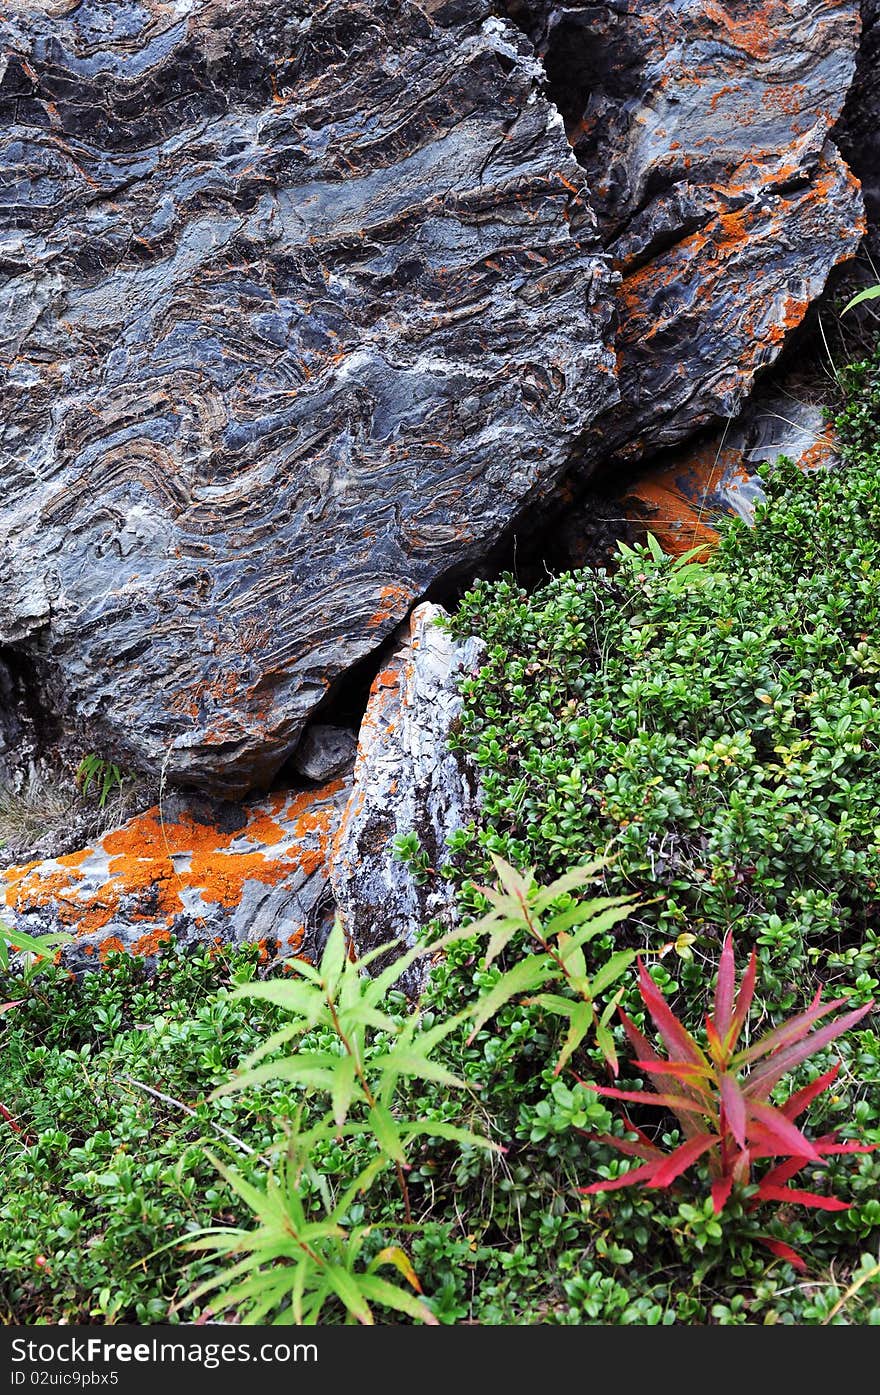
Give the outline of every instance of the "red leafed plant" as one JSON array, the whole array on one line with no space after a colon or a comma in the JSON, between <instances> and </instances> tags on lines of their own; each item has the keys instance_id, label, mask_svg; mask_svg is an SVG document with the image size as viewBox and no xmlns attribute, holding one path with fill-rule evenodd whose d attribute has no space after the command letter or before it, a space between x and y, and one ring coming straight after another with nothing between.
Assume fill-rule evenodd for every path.
<instances>
[{"instance_id":1,"label":"red leafed plant","mask_svg":"<svg viewBox=\"0 0 880 1395\"><path fill-rule=\"evenodd\" d=\"M722 1211L735 1184L749 1184L755 1161L781 1159L759 1181L749 1207L764 1201L792 1203L827 1210L849 1209L844 1201L785 1185L808 1164L820 1164L832 1154L871 1152L876 1145L837 1141L833 1133L811 1142L794 1122L835 1079L839 1064L777 1106L770 1103L771 1091L787 1073L851 1028L872 1008L873 1002L838 1017L813 1031L814 1025L847 1002L843 997L821 1005L818 992L808 1009L743 1049L737 1049L754 993L758 956L753 952L736 997L733 944L729 933L722 948L713 1012L706 1020L707 1051L703 1050L672 1011L640 960L639 977L641 996L669 1055L664 1060L622 1010L618 1011L640 1067L649 1078L656 1091L629 1091L593 1085L589 1087L602 1096L670 1109L678 1119L685 1141L671 1152L659 1148L627 1118L627 1128L637 1136L635 1142L603 1134L595 1137L626 1155L643 1159L643 1164L618 1177L579 1189L586 1195L636 1185L667 1188L705 1155L708 1164L715 1213ZM768 1237L761 1237L774 1253L805 1269L802 1259L790 1247Z\"/></svg>"}]
</instances>

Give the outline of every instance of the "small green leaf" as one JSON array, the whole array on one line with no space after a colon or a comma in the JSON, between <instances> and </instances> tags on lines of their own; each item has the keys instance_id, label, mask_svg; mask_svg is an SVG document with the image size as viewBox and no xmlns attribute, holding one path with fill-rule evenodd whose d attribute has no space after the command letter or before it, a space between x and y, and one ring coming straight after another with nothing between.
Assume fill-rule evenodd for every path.
<instances>
[{"instance_id":1,"label":"small green leaf","mask_svg":"<svg viewBox=\"0 0 880 1395\"><path fill-rule=\"evenodd\" d=\"M850 300L841 313L844 314L861 304L880 297L880 284L867 288L861 291Z\"/></svg>"}]
</instances>

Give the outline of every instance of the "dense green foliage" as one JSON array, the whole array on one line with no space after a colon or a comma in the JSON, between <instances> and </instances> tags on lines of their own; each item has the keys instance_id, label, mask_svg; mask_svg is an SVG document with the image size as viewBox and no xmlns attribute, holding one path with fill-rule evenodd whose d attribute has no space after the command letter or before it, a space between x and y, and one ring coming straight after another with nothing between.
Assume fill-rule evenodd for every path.
<instances>
[{"instance_id":1,"label":"dense green foliage","mask_svg":"<svg viewBox=\"0 0 880 1395\"><path fill-rule=\"evenodd\" d=\"M164 957L155 977L146 978L142 963L121 959L109 969L72 985L65 971L51 968L34 982L21 1004L4 1015L2 1029L2 1102L18 1128L0 1122L0 1320L24 1322L167 1321L169 1305L206 1266L185 1270L178 1250L154 1251L176 1241L183 1231L218 1218L234 1219L242 1210L203 1152L206 1139L220 1156L242 1162L242 1152L211 1126L216 1123L259 1152L274 1140L289 1097L281 1086L207 1104L204 1097L278 1021L272 1006L233 1000L228 988L255 973L257 951L239 951L231 959L209 954L191 958ZM195 1109L195 1117L132 1084L135 1080ZM266 1164L244 1156L244 1164L258 1175Z\"/></svg>"},{"instance_id":2,"label":"dense green foliage","mask_svg":"<svg viewBox=\"0 0 880 1395\"><path fill-rule=\"evenodd\" d=\"M804 1169L803 1186L853 1204L840 1213L760 1206L745 1186L715 1215L702 1159L669 1189L580 1193L632 1165L598 1134L626 1137L622 1116L578 1080L608 1084L608 1041L595 1036L612 990L640 1029L649 1030L629 954L637 950L675 1012L701 1042L723 940L729 930L740 963L757 950L757 987L748 1030L757 1038L803 1008L817 990L856 1009L877 996L880 806L880 363L849 369L839 429L846 461L839 471L806 475L783 463L772 472L755 530L728 524L717 553L704 564L672 562L650 547L624 550L617 571L567 574L529 596L509 577L466 596L453 628L485 638L489 661L467 684L459 740L481 766L486 797L481 824L456 837L448 866L472 915L491 913L492 852L546 883L592 857L607 858L596 894L634 899L638 908L583 940L583 970L548 996L535 981L537 948L525 922L487 947L479 925L438 957L418 1020L440 1073L400 1078L388 1112L424 1126L407 1150L406 1188L393 1164L373 1169L375 1133L321 1127L293 1187L304 1227L328 1215L357 1240L366 1266L391 1247L409 1256L432 1314L443 1323L880 1323L880 1153L841 1157ZM290 1016L282 1004L229 995L234 981L253 981L258 966L245 951L233 958L167 959L152 983L131 963L73 985L57 970L33 980L2 1019L3 1103L19 1129L0 1123L4 1185L0 1211L0 1304L13 1321L163 1321L223 1264L223 1245L195 1257L175 1244L206 1226L251 1227L308 1128L326 1120L331 1079L264 1079L205 1102ZM803 1122L807 1133L880 1143L879 1042L874 1011L779 1082L777 1104L842 1060L839 1078L816 1098ZM406 998L391 991L357 1051L370 1081L409 1018ZM347 1051L331 1015L297 1025L297 1053L321 1057L331 1075ZM633 1104L630 1116L667 1151L682 1143L676 1120ZM579 1025L568 1055L572 1016L612 962L624 971ZM613 1026L623 1089L640 1084L623 1030ZM810 1269L804 1277L762 1245L761 1235L802 1252ZM256 1188L236 1195L208 1158L207 1148ZM437 875L406 841L398 851L420 877ZM346 1300L322 1299L321 1321L344 1321ZM458 1129L494 1140L504 1152L463 1144ZM146 1093L143 1084L194 1107L195 1117ZM578 915L566 891L546 913ZM541 896L523 872L526 901ZM257 1152L245 1155L217 1125Z\"/></svg>"}]
</instances>

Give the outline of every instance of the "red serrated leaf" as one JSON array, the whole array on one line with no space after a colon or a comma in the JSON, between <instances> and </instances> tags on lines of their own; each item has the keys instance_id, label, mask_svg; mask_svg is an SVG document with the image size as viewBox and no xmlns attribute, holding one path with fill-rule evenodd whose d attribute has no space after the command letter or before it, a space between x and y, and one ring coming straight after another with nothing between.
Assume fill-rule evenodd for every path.
<instances>
[{"instance_id":1,"label":"red serrated leaf","mask_svg":"<svg viewBox=\"0 0 880 1395\"><path fill-rule=\"evenodd\" d=\"M828 1211L838 1211L850 1209L850 1204L833 1197L828 1197L806 1191L769 1184L762 1182L759 1186L757 1194L758 1199L785 1202Z\"/></svg>"},{"instance_id":2,"label":"red serrated leaf","mask_svg":"<svg viewBox=\"0 0 880 1395\"><path fill-rule=\"evenodd\" d=\"M748 1113L749 1121L755 1121L758 1126L759 1142L774 1145L782 1155L802 1158L807 1161L820 1161L820 1155L815 1147L790 1120L774 1107L757 1101L748 1100Z\"/></svg>"},{"instance_id":3,"label":"red serrated leaf","mask_svg":"<svg viewBox=\"0 0 880 1395\"><path fill-rule=\"evenodd\" d=\"M711 1148L721 1142L717 1134L700 1134L676 1148L656 1169L652 1179L646 1184L653 1188L661 1188L669 1185Z\"/></svg>"},{"instance_id":4,"label":"red serrated leaf","mask_svg":"<svg viewBox=\"0 0 880 1395\"><path fill-rule=\"evenodd\" d=\"M733 1184L733 1175L731 1174L712 1182L711 1191L714 1213L719 1214L729 1198Z\"/></svg>"},{"instance_id":5,"label":"red serrated leaf","mask_svg":"<svg viewBox=\"0 0 880 1395\"><path fill-rule=\"evenodd\" d=\"M817 1151L824 1157L839 1154L863 1154L872 1152L880 1148L879 1144L863 1144L853 1141L826 1144L826 1140L819 1140L817 1144Z\"/></svg>"},{"instance_id":6,"label":"red serrated leaf","mask_svg":"<svg viewBox=\"0 0 880 1395\"><path fill-rule=\"evenodd\" d=\"M828 1071L810 1084L792 1094L788 1100L780 1108L782 1113L788 1118L793 1121L803 1112L812 1101L833 1083L840 1070L839 1061Z\"/></svg>"},{"instance_id":7,"label":"red serrated leaf","mask_svg":"<svg viewBox=\"0 0 880 1395\"><path fill-rule=\"evenodd\" d=\"M785 1243L767 1236L755 1237L768 1248L776 1256L788 1261L801 1273L807 1273L807 1265L798 1253Z\"/></svg>"},{"instance_id":8,"label":"red serrated leaf","mask_svg":"<svg viewBox=\"0 0 880 1395\"><path fill-rule=\"evenodd\" d=\"M780 1186L787 1182L807 1165L807 1159L795 1157L786 1160L769 1171L761 1181L760 1186Z\"/></svg>"},{"instance_id":9,"label":"red serrated leaf","mask_svg":"<svg viewBox=\"0 0 880 1395\"><path fill-rule=\"evenodd\" d=\"M725 1073L720 1078L720 1088L721 1100L727 1123L740 1149L744 1150L746 1146L746 1129L747 1123L746 1102L738 1082L732 1075Z\"/></svg>"},{"instance_id":10,"label":"red serrated leaf","mask_svg":"<svg viewBox=\"0 0 880 1395\"><path fill-rule=\"evenodd\" d=\"M606 1134L592 1134L588 1137L593 1141L605 1144L628 1156L636 1156L648 1161L661 1161L666 1156L663 1151L652 1144L644 1141L635 1142Z\"/></svg>"},{"instance_id":11,"label":"red serrated leaf","mask_svg":"<svg viewBox=\"0 0 880 1395\"><path fill-rule=\"evenodd\" d=\"M717 1033L712 1019L707 1017L705 1024L710 1056L717 1069L725 1070L729 1062L729 1053L724 1043Z\"/></svg>"},{"instance_id":12,"label":"red serrated leaf","mask_svg":"<svg viewBox=\"0 0 880 1395\"><path fill-rule=\"evenodd\" d=\"M745 1090L746 1095L761 1094L766 1095L784 1075L828 1044L849 1030L871 1010L874 1005L872 1001L861 1008L846 1014L794 1044L788 1046L750 1075Z\"/></svg>"},{"instance_id":13,"label":"red serrated leaf","mask_svg":"<svg viewBox=\"0 0 880 1395\"><path fill-rule=\"evenodd\" d=\"M757 953L753 950L743 977L737 997L728 1037L726 1044L729 1051L732 1050L741 1033L747 1019L755 989L758 962Z\"/></svg>"},{"instance_id":14,"label":"red serrated leaf","mask_svg":"<svg viewBox=\"0 0 880 1395\"><path fill-rule=\"evenodd\" d=\"M737 1064L750 1064L770 1054L776 1054L804 1038L816 1022L829 1015L847 1002L846 998L836 999L824 1004L820 1002L820 994L818 990L808 1008L769 1032L737 1056Z\"/></svg>"},{"instance_id":15,"label":"red serrated leaf","mask_svg":"<svg viewBox=\"0 0 880 1395\"><path fill-rule=\"evenodd\" d=\"M651 978L643 962L639 960L639 981L642 998L671 1057L688 1060L695 1064L706 1067L710 1064L694 1039L671 1010L664 997Z\"/></svg>"},{"instance_id":16,"label":"red serrated leaf","mask_svg":"<svg viewBox=\"0 0 880 1395\"><path fill-rule=\"evenodd\" d=\"M653 1074L674 1076L681 1080L712 1080L715 1074L711 1067L698 1066L690 1062L664 1060L659 1057L653 1060L634 1059L633 1064L648 1073Z\"/></svg>"},{"instance_id":17,"label":"red serrated leaf","mask_svg":"<svg viewBox=\"0 0 880 1395\"><path fill-rule=\"evenodd\" d=\"M658 1164L652 1162L635 1169L614 1179L606 1180L583 1187L578 1188L579 1193L585 1195L595 1194L599 1192L617 1190L646 1181L653 1176Z\"/></svg>"},{"instance_id":18,"label":"red serrated leaf","mask_svg":"<svg viewBox=\"0 0 880 1395\"><path fill-rule=\"evenodd\" d=\"M612 1098L653 1106L661 1106L675 1111L682 1110L699 1115L703 1115L703 1107L678 1095L659 1094L653 1091L633 1091L621 1090L615 1087L600 1086L590 1082L583 1082L585 1088L589 1089L603 1097Z\"/></svg>"},{"instance_id":19,"label":"red serrated leaf","mask_svg":"<svg viewBox=\"0 0 880 1395\"><path fill-rule=\"evenodd\" d=\"M732 1025L734 1004L735 968L733 948L732 932L728 931L724 940L720 960L715 994L713 1027L721 1040L726 1038Z\"/></svg>"}]
</instances>

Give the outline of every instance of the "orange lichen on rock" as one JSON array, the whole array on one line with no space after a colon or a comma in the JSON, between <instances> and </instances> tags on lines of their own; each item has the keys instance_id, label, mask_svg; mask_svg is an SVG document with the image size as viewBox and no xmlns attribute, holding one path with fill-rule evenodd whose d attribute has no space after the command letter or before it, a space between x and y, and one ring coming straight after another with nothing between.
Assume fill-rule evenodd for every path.
<instances>
[{"instance_id":1,"label":"orange lichen on rock","mask_svg":"<svg viewBox=\"0 0 880 1395\"><path fill-rule=\"evenodd\" d=\"M109 833L94 848L42 863L32 863L4 872L6 904L30 926L34 918L38 928L71 927L79 940L93 942L101 956L118 947L149 958L185 926L188 935L203 939L215 929L219 912L221 926L231 925L248 885L277 888L290 881L295 889L321 874L339 815L340 796L347 786L340 779L318 789L293 794L278 793L243 811L245 818L221 826L200 820L186 811L166 819L156 806ZM234 936L239 939L248 927L242 920ZM110 938L98 939L108 929Z\"/></svg>"},{"instance_id":2,"label":"orange lichen on rock","mask_svg":"<svg viewBox=\"0 0 880 1395\"><path fill-rule=\"evenodd\" d=\"M394 617L402 617L406 612L412 600L412 594L406 587L396 584L386 584L379 590L379 603L376 609L367 622L368 627L372 629L383 625L390 619Z\"/></svg>"}]
</instances>

